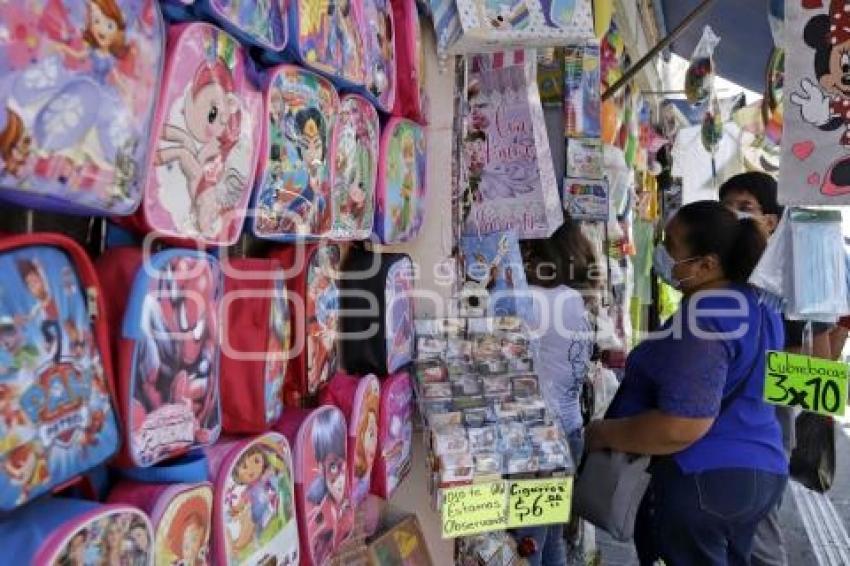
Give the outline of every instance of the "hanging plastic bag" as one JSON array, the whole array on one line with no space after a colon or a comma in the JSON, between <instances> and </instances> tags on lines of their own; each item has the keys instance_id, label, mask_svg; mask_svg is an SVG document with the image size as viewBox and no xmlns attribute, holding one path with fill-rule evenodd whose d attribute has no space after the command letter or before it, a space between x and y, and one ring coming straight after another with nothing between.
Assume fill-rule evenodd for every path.
<instances>
[{"instance_id":1,"label":"hanging plastic bag","mask_svg":"<svg viewBox=\"0 0 850 566\"><path fill-rule=\"evenodd\" d=\"M759 290L762 302L772 305L777 311L783 307L786 295L786 273L789 268L791 253L791 235L789 214L786 212L768 242L767 247L755 269L749 279L749 284L753 286Z\"/></svg>"},{"instance_id":2,"label":"hanging plastic bag","mask_svg":"<svg viewBox=\"0 0 850 566\"><path fill-rule=\"evenodd\" d=\"M714 95L711 100L703 118L701 133L701 140L704 147L712 156L716 153L723 136L723 126L722 117L718 100Z\"/></svg>"},{"instance_id":3,"label":"hanging plastic bag","mask_svg":"<svg viewBox=\"0 0 850 566\"><path fill-rule=\"evenodd\" d=\"M714 33L710 26L705 26L701 40L697 45L691 57L685 80L685 91L687 99L691 104L697 104L705 101L710 96L715 75L713 56L715 50L720 41L719 37Z\"/></svg>"}]
</instances>

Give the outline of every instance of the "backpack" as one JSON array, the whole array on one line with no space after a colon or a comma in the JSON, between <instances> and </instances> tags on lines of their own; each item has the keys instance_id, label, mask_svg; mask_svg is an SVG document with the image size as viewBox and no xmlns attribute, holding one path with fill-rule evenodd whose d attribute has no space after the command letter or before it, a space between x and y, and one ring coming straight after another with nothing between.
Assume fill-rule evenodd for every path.
<instances>
[{"instance_id":1,"label":"backpack","mask_svg":"<svg viewBox=\"0 0 850 566\"><path fill-rule=\"evenodd\" d=\"M198 14L208 19L235 37L244 45L259 53L269 52L272 56L284 51L287 43L287 27L286 0L269 0L265 2L258 2L254 0L199 0L196 4Z\"/></svg>"},{"instance_id":2,"label":"backpack","mask_svg":"<svg viewBox=\"0 0 850 566\"><path fill-rule=\"evenodd\" d=\"M411 461L413 419L413 388L408 372L400 372L386 379L381 383L381 401L379 415L378 454L373 468L372 483L372 493L387 500L391 498L396 489L409 473Z\"/></svg>"},{"instance_id":3,"label":"backpack","mask_svg":"<svg viewBox=\"0 0 850 566\"><path fill-rule=\"evenodd\" d=\"M343 265L342 271L345 275L341 281L340 308L340 328L342 336L339 342L342 364L349 373L361 375L369 373L385 376L393 374L411 362L414 348L413 304L411 295L413 286L413 263L407 254L377 254L355 245L350 251ZM369 311L373 298L377 300L377 316L369 316L362 314ZM354 274L371 274L374 269L374 273L369 277ZM376 327L378 332L371 332Z\"/></svg>"},{"instance_id":4,"label":"backpack","mask_svg":"<svg viewBox=\"0 0 850 566\"><path fill-rule=\"evenodd\" d=\"M427 96L425 90L425 78L424 53L419 15L415 0L391 0L395 23L399 31L395 35L395 47L397 66L397 89L393 111L393 115L410 119L421 124L427 124Z\"/></svg>"},{"instance_id":5,"label":"backpack","mask_svg":"<svg viewBox=\"0 0 850 566\"><path fill-rule=\"evenodd\" d=\"M24 206L85 215L128 215L138 207L147 159L147 140L159 85L163 55L164 26L157 1L151 0L102 0L86 2L79 0L36 0L28 2L3 2L0 6L0 20L16 31L0 36L0 57L5 69L0 80L0 196ZM104 48L89 28L94 9L119 29Z\"/></svg>"},{"instance_id":6,"label":"backpack","mask_svg":"<svg viewBox=\"0 0 850 566\"><path fill-rule=\"evenodd\" d=\"M320 391L320 402L324 405L334 405L342 411L348 423L348 443L349 449L347 461L350 485L351 504L356 508L370 493L372 470L377 453L380 399L380 384L378 378L371 374L361 378L339 373Z\"/></svg>"},{"instance_id":7,"label":"backpack","mask_svg":"<svg viewBox=\"0 0 850 566\"><path fill-rule=\"evenodd\" d=\"M337 241L370 239L373 227L380 138L380 124L377 112L370 102L359 95L349 94L341 98L339 115L336 121L335 138L334 180L331 196L332 218L331 229L327 236Z\"/></svg>"},{"instance_id":8,"label":"backpack","mask_svg":"<svg viewBox=\"0 0 850 566\"><path fill-rule=\"evenodd\" d=\"M323 243L304 246L285 246L273 252L272 257L279 259L286 270L290 296L297 307L291 309L291 330L293 338L292 350L295 354L290 361L284 388L284 407L301 407L314 400L321 386L336 374L339 295L337 282L340 262L340 250L337 245Z\"/></svg>"},{"instance_id":9,"label":"backpack","mask_svg":"<svg viewBox=\"0 0 850 566\"><path fill-rule=\"evenodd\" d=\"M286 292L283 267L276 259L230 258L225 265L225 298L222 308L221 401L222 405L222 429L229 434L260 433L270 429L273 423L279 419L283 410L283 391L290 352L290 315Z\"/></svg>"},{"instance_id":10,"label":"backpack","mask_svg":"<svg viewBox=\"0 0 850 566\"><path fill-rule=\"evenodd\" d=\"M391 118L385 127L382 137L378 179L376 216L374 229L382 244L394 244L409 241L417 236L422 224L425 205L425 198L427 165L424 128L406 119Z\"/></svg>"},{"instance_id":11,"label":"backpack","mask_svg":"<svg viewBox=\"0 0 850 566\"><path fill-rule=\"evenodd\" d=\"M248 207L260 152L263 105L261 94L249 81L247 73L249 63L246 51L228 34L207 23L189 23L171 27L168 36L168 49L162 89L151 131L155 132L150 143L148 172L142 205L129 223L142 233L155 232L171 240L197 242L206 245L231 245L238 239ZM213 126L209 122L211 112L217 112Z\"/></svg>"},{"instance_id":12,"label":"backpack","mask_svg":"<svg viewBox=\"0 0 850 566\"><path fill-rule=\"evenodd\" d=\"M195 0L160 0L161 8L163 15L168 22L183 22L196 20Z\"/></svg>"},{"instance_id":13,"label":"backpack","mask_svg":"<svg viewBox=\"0 0 850 566\"><path fill-rule=\"evenodd\" d=\"M328 405L312 410L294 410L286 412L276 428L289 439L294 454L296 507L301 544L301 565L306 566L320 566L325 564L352 532L354 516L349 497L350 488L347 470L348 429L344 415L338 408Z\"/></svg>"},{"instance_id":14,"label":"backpack","mask_svg":"<svg viewBox=\"0 0 850 566\"><path fill-rule=\"evenodd\" d=\"M116 358L119 412L125 427L125 442L120 461L120 465L146 467L180 455L195 447L215 443L220 431L221 413L219 398L219 312L223 282L218 261L204 252L180 249L169 249L145 257L141 248L127 246L109 249L98 259L97 266L106 294L110 299L106 309L111 328L117 329L113 337Z\"/></svg>"},{"instance_id":15,"label":"backpack","mask_svg":"<svg viewBox=\"0 0 850 566\"><path fill-rule=\"evenodd\" d=\"M407 29L399 30L396 26L390 0L362 0L363 34L366 76L365 87L361 90L381 111L389 113L393 109L396 98L397 73L396 68L396 50L394 38L400 31L407 33Z\"/></svg>"},{"instance_id":16,"label":"backpack","mask_svg":"<svg viewBox=\"0 0 850 566\"><path fill-rule=\"evenodd\" d=\"M0 271L3 275L0 299L0 469L0 510L10 510L58 487L111 458L119 447L119 432L113 407L112 372L107 321L104 315L103 293L94 267L83 249L73 241L60 234L39 233L0 238Z\"/></svg>"},{"instance_id":17,"label":"backpack","mask_svg":"<svg viewBox=\"0 0 850 566\"><path fill-rule=\"evenodd\" d=\"M4 542L4 553L17 563L36 565L93 564L130 564L144 566L153 565L153 530L149 519L141 510L127 505L113 504L101 504L82 500L48 497L32 503L0 521L0 536ZM118 544L113 546L113 534L119 535Z\"/></svg>"},{"instance_id":18,"label":"backpack","mask_svg":"<svg viewBox=\"0 0 850 566\"><path fill-rule=\"evenodd\" d=\"M297 564L299 560L299 542L293 482L292 454L286 438L279 433L270 432L249 439L228 439L205 449L209 463L210 474L214 483L212 554L211 564L241 565L246 564Z\"/></svg>"},{"instance_id":19,"label":"backpack","mask_svg":"<svg viewBox=\"0 0 850 566\"><path fill-rule=\"evenodd\" d=\"M253 224L253 232L261 238L285 241L323 236L331 227L331 210L329 200L333 172L332 167L333 133L339 108L339 98L331 83L315 73L293 66L284 65L271 69L265 91L267 120L260 166Z\"/></svg>"}]
</instances>

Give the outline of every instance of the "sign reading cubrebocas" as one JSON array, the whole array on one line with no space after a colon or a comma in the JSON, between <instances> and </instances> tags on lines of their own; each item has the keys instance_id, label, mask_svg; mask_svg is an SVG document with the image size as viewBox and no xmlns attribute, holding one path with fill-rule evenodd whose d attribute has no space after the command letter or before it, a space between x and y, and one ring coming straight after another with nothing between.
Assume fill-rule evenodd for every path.
<instances>
[{"instance_id":1,"label":"sign reading cubrebocas","mask_svg":"<svg viewBox=\"0 0 850 566\"><path fill-rule=\"evenodd\" d=\"M848 364L781 352L767 351L764 398L767 402L778 405L800 408L805 411L827 415L843 416L845 414L848 392Z\"/></svg>"}]
</instances>

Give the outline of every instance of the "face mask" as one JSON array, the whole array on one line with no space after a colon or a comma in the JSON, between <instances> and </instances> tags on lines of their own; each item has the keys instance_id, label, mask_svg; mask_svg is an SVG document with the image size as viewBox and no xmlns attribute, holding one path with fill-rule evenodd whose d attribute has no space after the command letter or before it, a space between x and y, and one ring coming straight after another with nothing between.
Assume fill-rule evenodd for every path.
<instances>
[{"instance_id":1,"label":"face mask","mask_svg":"<svg viewBox=\"0 0 850 566\"><path fill-rule=\"evenodd\" d=\"M755 215L749 212L739 211L740 210L736 210L732 212L734 212L739 221L742 220L751 219L755 218Z\"/></svg>"},{"instance_id":2,"label":"face mask","mask_svg":"<svg viewBox=\"0 0 850 566\"><path fill-rule=\"evenodd\" d=\"M653 256L653 267L658 276L667 284L676 290L681 289L682 283L693 278L689 277L680 281L673 275L673 271L676 265L696 259L697 258L691 258L683 260L677 262L669 253L667 249L662 245L658 245L655 249Z\"/></svg>"}]
</instances>

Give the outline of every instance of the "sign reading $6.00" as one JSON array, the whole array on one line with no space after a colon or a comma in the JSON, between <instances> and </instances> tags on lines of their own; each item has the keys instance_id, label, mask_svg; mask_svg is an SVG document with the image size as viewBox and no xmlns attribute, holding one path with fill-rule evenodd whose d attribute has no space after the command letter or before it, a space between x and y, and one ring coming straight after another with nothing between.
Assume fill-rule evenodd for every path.
<instances>
[{"instance_id":1,"label":"sign reading $6.00","mask_svg":"<svg viewBox=\"0 0 850 566\"><path fill-rule=\"evenodd\" d=\"M778 405L800 408L805 411L821 414L843 416L846 410L848 391L848 365L843 363L781 352L768 351L766 355L766 374L764 390L764 398L767 402Z\"/></svg>"}]
</instances>

